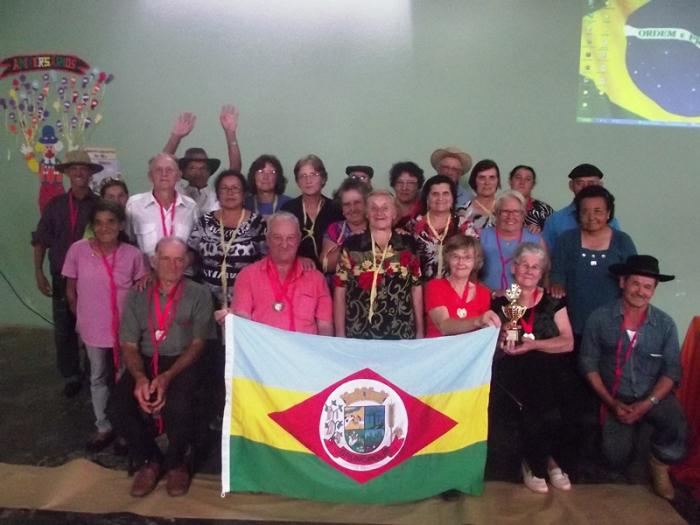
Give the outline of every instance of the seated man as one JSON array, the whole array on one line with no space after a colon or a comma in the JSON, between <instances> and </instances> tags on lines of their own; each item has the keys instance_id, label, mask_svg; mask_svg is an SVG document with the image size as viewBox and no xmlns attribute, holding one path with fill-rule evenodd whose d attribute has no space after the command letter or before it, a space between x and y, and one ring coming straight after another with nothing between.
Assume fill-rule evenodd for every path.
<instances>
[{"instance_id":1,"label":"seated man","mask_svg":"<svg viewBox=\"0 0 700 525\"><path fill-rule=\"evenodd\" d=\"M297 256L297 252L301 238L299 224L295 216L287 212L276 212L267 219L267 233L268 255L259 261L243 269L239 274L235 283L231 311L236 315L285 330L333 336L332 303L328 287L323 275L316 269L304 269ZM227 311L218 311L217 318L222 320Z\"/></svg>"},{"instance_id":2,"label":"seated man","mask_svg":"<svg viewBox=\"0 0 700 525\"><path fill-rule=\"evenodd\" d=\"M658 260L648 255L632 255L623 263L611 265L608 269L619 277L622 298L595 310L588 319L584 332L580 358L581 367L592 387L603 402L602 447L605 458L614 466L620 466L629 460L634 448L640 423L647 422L653 427L650 464L654 489L659 496L672 500L675 493L668 474L668 465L682 460L686 451L687 425L680 405L672 392L679 381L681 375L679 343L676 326L670 316L650 304L658 282L672 280L675 276L659 274Z\"/></svg>"},{"instance_id":3,"label":"seated man","mask_svg":"<svg viewBox=\"0 0 700 525\"><path fill-rule=\"evenodd\" d=\"M194 422L193 394L199 382L198 361L203 351L206 339L211 335L213 310L211 295L204 286L183 278L186 261L187 246L178 237L164 237L158 242L152 262L156 277L155 283L143 291L133 290L127 298L122 314L120 336L123 359L128 372L123 375L116 386L108 411L117 433L125 437L138 470L133 481L131 495L137 497L145 496L155 488L163 470L167 473L167 493L172 496L184 495L189 489L190 474L184 463L184 456L192 441ZM163 426L168 438L168 448L164 457L154 440L153 423Z\"/></svg>"}]
</instances>

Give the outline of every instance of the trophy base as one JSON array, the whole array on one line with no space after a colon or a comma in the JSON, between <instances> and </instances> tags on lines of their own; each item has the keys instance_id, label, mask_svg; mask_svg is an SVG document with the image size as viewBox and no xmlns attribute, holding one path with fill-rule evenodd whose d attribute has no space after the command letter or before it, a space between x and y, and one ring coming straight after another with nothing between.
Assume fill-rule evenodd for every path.
<instances>
[{"instance_id":1,"label":"trophy base","mask_svg":"<svg viewBox=\"0 0 700 525\"><path fill-rule=\"evenodd\" d=\"M508 343L509 342L511 341L516 343L517 344L521 342L522 338L521 339L521 334L519 329L507 329L506 331L506 335L505 339Z\"/></svg>"}]
</instances>

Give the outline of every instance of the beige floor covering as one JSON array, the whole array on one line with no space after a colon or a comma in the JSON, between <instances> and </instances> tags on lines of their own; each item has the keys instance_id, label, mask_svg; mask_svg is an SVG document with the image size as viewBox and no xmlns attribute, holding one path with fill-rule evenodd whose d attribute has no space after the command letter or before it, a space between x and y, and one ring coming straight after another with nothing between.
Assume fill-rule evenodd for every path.
<instances>
[{"instance_id":1,"label":"beige floor covering","mask_svg":"<svg viewBox=\"0 0 700 525\"><path fill-rule=\"evenodd\" d=\"M436 498L410 504L392 505L353 505L317 503L259 494L230 494L221 499L219 480L213 477L197 476L189 494L181 498L168 498L163 483L147 498L135 499L128 496L130 481L124 472L107 469L80 458L57 468L0 464L0 507L95 513L129 512L147 516L223 519L378 524L548 524L673 525L686 523L667 502L653 495L647 487L628 485L578 485L569 493L554 491L545 496L535 495L520 485L500 482L488 482L483 497L467 497L455 502L446 502Z\"/></svg>"}]
</instances>

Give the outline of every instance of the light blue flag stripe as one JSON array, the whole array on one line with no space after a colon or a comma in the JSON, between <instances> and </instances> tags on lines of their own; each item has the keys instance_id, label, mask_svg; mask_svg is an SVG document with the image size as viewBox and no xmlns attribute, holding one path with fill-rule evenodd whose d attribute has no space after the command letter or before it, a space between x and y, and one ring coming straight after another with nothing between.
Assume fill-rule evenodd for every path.
<instances>
[{"instance_id":1,"label":"light blue flag stripe","mask_svg":"<svg viewBox=\"0 0 700 525\"><path fill-rule=\"evenodd\" d=\"M488 328L464 335L430 339L390 341L325 337L284 331L235 316L234 323L234 377L246 377L268 386L304 392L316 392L358 370L370 368L412 395L426 395L473 388L490 382L492 360L498 337L498 329Z\"/></svg>"}]
</instances>

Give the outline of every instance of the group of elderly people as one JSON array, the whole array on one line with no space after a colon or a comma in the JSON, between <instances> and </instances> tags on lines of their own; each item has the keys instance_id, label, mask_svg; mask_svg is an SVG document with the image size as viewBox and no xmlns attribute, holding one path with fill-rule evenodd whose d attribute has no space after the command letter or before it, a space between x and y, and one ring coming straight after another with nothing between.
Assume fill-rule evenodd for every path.
<instances>
[{"instance_id":1,"label":"group of elderly people","mask_svg":"<svg viewBox=\"0 0 700 525\"><path fill-rule=\"evenodd\" d=\"M207 374L216 412L223 406L222 372L221 343L215 324L229 312L283 329L332 336L371 339L407 339L456 335L489 326L498 327L505 323L506 290L516 283L520 290L522 340L512 340L503 333L494 360L492 391L504 391L520 408L522 471L526 487L543 494L551 486L566 491L572 486L565 469L567 451L575 450L582 414L594 407L595 391L610 408L609 420L626 410L604 398L599 389L605 370L594 378L580 374L576 357L593 351L581 347L587 321L595 310L619 299L626 289L620 277L636 254L635 245L614 220L614 198L602 185L603 172L588 163L575 167L569 175L574 203L557 212L531 194L537 178L533 168L519 164L509 174L510 189L502 192L500 170L493 160L478 161L470 171L471 157L457 148L437 149L430 159L437 174L425 180L423 170L413 162L397 162L388 173L391 190L372 189L374 170L354 165L332 198L323 193L329 176L321 159L313 154L300 158L292 168L300 196L289 198L281 162L271 154L254 159L246 176L240 172L240 152L233 145L229 149L232 168L219 172L210 190L198 175L203 168L210 176L220 163L193 147L179 161L170 153L159 153L149 161L148 175L153 190L129 197L123 181L108 181L102 188L102 201L85 190L91 174L102 169L81 152L71 153L59 167L71 181L70 191L48 204L33 238L38 287L55 301L56 341L67 396L79 390L76 357L65 348L76 344L69 325L75 322L90 360L92 399L98 433L87 444L91 453L106 447L117 435L125 439L138 470L131 490L134 497L149 494L165 471L169 495L186 494L191 474L184 457L193 438L194 398L191 393L202 374ZM624 324L625 357L618 347L613 368L616 394L645 317L632 327ZM683 456L677 445L684 436L655 440L657 471ZM154 442L153 425L168 432L169 447L164 457ZM643 365L677 382L677 372L657 361ZM236 139L229 109L221 114L228 142ZM53 290L43 273L44 252L49 249ZM188 124L178 120L179 134L167 142L173 153ZM638 270L642 276L660 277L657 265ZM471 193L458 182L468 171ZM670 388L653 392L669 399ZM658 396L651 395L652 410L659 405ZM630 397L646 400L649 390ZM195 190L200 203L187 196Z\"/></svg>"}]
</instances>

